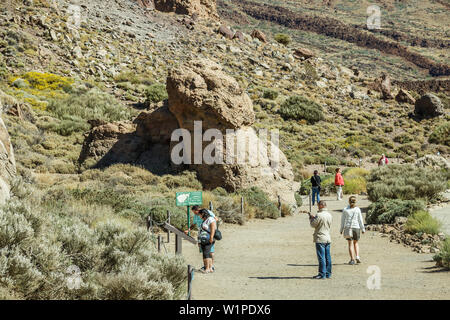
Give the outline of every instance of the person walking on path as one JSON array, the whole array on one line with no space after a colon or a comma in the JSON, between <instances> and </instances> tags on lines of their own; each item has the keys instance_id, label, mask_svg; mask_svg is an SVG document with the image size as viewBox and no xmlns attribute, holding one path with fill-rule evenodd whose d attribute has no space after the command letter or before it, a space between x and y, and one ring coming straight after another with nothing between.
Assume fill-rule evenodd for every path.
<instances>
[{"instance_id":1,"label":"person walking on path","mask_svg":"<svg viewBox=\"0 0 450 320\"><path fill-rule=\"evenodd\" d=\"M336 168L335 183L337 194L337 199L338 201L342 200L343 196L343 191L344 181L343 177L341 173L341 169L340 168Z\"/></svg>"},{"instance_id":2,"label":"person walking on path","mask_svg":"<svg viewBox=\"0 0 450 320\"><path fill-rule=\"evenodd\" d=\"M331 245L331 241L330 230L332 222L332 216L326 209L327 206L325 201L323 200L318 202L318 213L314 216L308 213L309 214L310 224L315 230L313 236L313 240L315 244L316 248L316 252L318 260L319 265L318 270L318 275L314 276L313 279L320 279L331 278L332 270L332 265L330 249Z\"/></svg>"},{"instance_id":3,"label":"person walking on path","mask_svg":"<svg viewBox=\"0 0 450 320\"><path fill-rule=\"evenodd\" d=\"M317 198L317 203L319 203L320 199L321 183L321 179L319 175L317 169L316 171L315 169L314 174L311 178L312 190L312 205L315 205L315 201Z\"/></svg>"},{"instance_id":4,"label":"person walking on path","mask_svg":"<svg viewBox=\"0 0 450 320\"><path fill-rule=\"evenodd\" d=\"M359 248L358 242L361 236L361 232L365 234L365 229L363 221L362 214L360 208L356 206L357 199L354 195L349 198L349 206L342 210L340 233L344 235L344 238L348 240L348 248L351 261L348 264L353 265L356 263L361 263Z\"/></svg>"},{"instance_id":5,"label":"person walking on path","mask_svg":"<svg viewBox=\"0 0 450 320\"><path fill-rule=\"evenodd\" d=\"M382 154L382 155L378 162L378 166L383 166L388 164L389 162L388 158L384 155L386 154Z\"/></svg>"}]
</instances>

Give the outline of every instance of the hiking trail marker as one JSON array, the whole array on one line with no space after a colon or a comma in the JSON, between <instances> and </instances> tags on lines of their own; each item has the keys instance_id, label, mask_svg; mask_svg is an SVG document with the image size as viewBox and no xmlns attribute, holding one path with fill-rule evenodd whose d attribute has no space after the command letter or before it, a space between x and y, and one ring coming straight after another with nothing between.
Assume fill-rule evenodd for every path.
<instances>
[{"instance_id":1,"label":"hiking trail marker","mask_svg":"<svg viewBox=\"0 0 450 320\"><path fill-rule=\"evenodd\" d=\"M203 201L202 196L202 191L196 191L194 192L177 192L176 195L176 206L186 206L187 208L187 219L188 229L190 229L190 206L198 205L202 205ZM188 234L190 235L190 230Z\"/></svg>"}]
</instances>

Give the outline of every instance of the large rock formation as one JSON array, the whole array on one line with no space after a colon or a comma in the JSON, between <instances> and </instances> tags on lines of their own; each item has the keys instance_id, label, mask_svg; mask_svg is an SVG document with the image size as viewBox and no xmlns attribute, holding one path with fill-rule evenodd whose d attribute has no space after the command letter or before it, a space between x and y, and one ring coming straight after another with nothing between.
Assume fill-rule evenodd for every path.
<instances>
[{"instance_id":1,"label":"large rock formation","mask_svg":"<svg viewBox=\"0 0 450 320\"><path fill-rule=\"evenodd\" d=\"M260 138L251 126L254 122L255 117L251 100L235 79L226 74L219 65L207 60L197 60L170 71L167 80L167 88L169 96L169 110L177 119L179 127L185 129L190 133L191 141L191 168L197 171L199 178L207 188L222 187L230 191L253 186L259 186L275 199L278 194L286 201L294 204L294 185L292 168L285 156L267 137L266 141ZM214 135L214 139L203 139L201 151L217 160L212 164L205 164L208 160L195 150L195 144L199 143L196 136L196 129L202 133L217 129L221 135ZM207 150L216 150L207 154Z\"/></svg>"},{"instance_id":2,"label":"large rock formation","mask_svg":"<svg viewBox=\"0 0 450 320\"><path fill-rule=\"evenodd\" d=\"M207 60L198 60L169 71L167 82L167 89L169 97L169 110L177 119L180 128L185 128L191 131L194 125L194 121L203 121L204 125L204 129L215 128L223 131L227 129L234 129L253 124L255 117L251 100L235 79L224 73L219 65Z\"/></svg>"},{"instance_id":3,"label":"large rock formation","mask_svg":"<svg viewBox=\"0 0 450 320\"><path fill-rule=\"evenodd\" d=\"M211 18L216 19L218 18L216 2L215 0L154 0L154 5L156 10L164 12L174 12L178 14L193 15L195 14L201 17Z\"/></svg>"},{"instance_id":4,"label":"large rock formation","mask_svg":"<svg viewBox=\"0 0 450 320\"><path fill-rule=\"evenodd\" d=\"M423 118L430 118L437 117L444 114L442 103L438 97L431 93L427 93L415 102L415 112L416 116Z\"/></svg>"},{"instance_id":5,"label":"large rock formation","mask_svg":"<svg viewBox=\"0 0 450 320\"><path fill-rule=\"evenodd\" d=\"M264 190L274 201L279 194L285 202L295 204L294 192L299 186L293 181L294 177L291 166L284 154L278 148L276 139L268 132L257 133L251 126L256 120L251 100L235 79L226 74L219 65L207 60L197 60L173 69L169 73L167 81L168 103L152 112L142 112L136 119L133 125L121 123L109 124L100 124L92 129L84 144L81 162L89 158L94 159L99 167L118 162L125 162L139 164L160 175L182 167L197 171L199 179L206 188L222 187L230 191L257 186Z\"/></svg>"},{"instance_id":6,"label":"large rock formation","mask_svg":"<svg viewBox=\"0 0 450 320\"><path fill-rule=\"evenodd\" d=\"M3 110L1 99L0 100L0 205L5 203L5 202L10 196L10 184L11 180L16 174L16 170L14 154L12 145L9 136L7 129L1 117Z\"/></svg>"}]
</instances>

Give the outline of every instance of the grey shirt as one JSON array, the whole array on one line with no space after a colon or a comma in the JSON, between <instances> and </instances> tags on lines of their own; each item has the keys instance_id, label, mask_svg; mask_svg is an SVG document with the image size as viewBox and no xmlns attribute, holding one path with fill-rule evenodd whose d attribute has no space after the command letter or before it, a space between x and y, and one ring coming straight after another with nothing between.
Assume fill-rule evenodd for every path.
<instances>
[{"instance_id":1,"label":"grey shirt","mask_svg":"<svg viewBox=\"0 0 450 320\"><path fill-rule=\"evenodd\" d=\"M315 230L313 236L313 241L316 243L331 243L331 239L330 232L332 221L332 217L329 212L325 210L320 210L316 216L311 216L310 220L310 224Z\"/></svg>"}]
</instances>

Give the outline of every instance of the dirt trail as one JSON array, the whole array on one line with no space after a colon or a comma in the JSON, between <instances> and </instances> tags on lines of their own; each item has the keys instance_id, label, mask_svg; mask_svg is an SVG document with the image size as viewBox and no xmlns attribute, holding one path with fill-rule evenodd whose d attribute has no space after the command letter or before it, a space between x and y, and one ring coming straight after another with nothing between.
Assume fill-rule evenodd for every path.
<instances>
[{"instance_id":1,"label":"dirt trail","mask_svg":"<svg viewBox=\"0 0 450 320\"><path fill-rule=\"evenodd\" d=\"M390 243L389 239L369 230L360 241L362 264L354 266L346 265L349 259L346 242L339 233L340 213L347 200L339 202L328 196L328 207L333 216L332 244L333 278L329 280L314 280L310 277L317 274L317 260L312 240L312 229L309 225L307 215L301 214L275 220L253 220L242 226L224 225L221 229L225 239L216 244L216 272L212 274L195 273L192 294L193 299L320 299L450 299L450 272L436 269L431 254L418 254L399 244ZM367 268L373 264L381 269L381 290L369 290L366 285L368 277ZM201 256L197 247L185 242L183 246L183 253L188 263L198 268L202 265ZM358 204L363 207L368 205L368 200L363 200Z\"/></svg>"}]
</instances>

